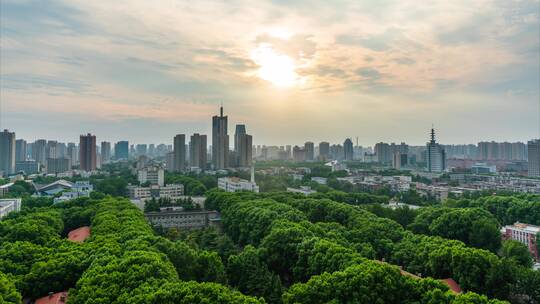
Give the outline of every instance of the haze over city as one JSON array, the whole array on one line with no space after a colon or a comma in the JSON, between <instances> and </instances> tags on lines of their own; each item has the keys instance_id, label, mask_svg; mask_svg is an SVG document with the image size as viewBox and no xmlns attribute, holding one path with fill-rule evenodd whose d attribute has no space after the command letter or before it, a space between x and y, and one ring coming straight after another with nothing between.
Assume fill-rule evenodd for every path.
<instances>
[{"instance_id":1,"label":"haze over city","mask_svg":"<svg viewBox=\"0 0 540 304\"><path fill-rule=\"evenodd\" d=\"M1 3L0 127L18 131L16 136L30 140L47 137L72 142L81 134L92 132L102 140L140 142L170 142L175 133L211 133L210 116L216 114L222 102L232 124L245 123L257 144L290 144L314 141L342 142L346 138L359 138L360 145L371 145L380 141L425 144L432 124L437 128L439 140L444 143L476 143L482 140L525 141L539 136L540 113L539 1L434 1L420 5L415 1L228 1L224 2L200 1L190 3L139 1L5 1Z\"/></svg>"}]
</instances>

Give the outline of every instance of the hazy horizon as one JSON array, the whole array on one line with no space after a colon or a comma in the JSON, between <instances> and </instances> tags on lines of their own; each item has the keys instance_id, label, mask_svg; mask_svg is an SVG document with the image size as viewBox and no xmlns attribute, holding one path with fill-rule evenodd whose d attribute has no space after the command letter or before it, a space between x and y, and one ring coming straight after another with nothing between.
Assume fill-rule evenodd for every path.
<instances>
[{"instance_id":1,"label":"hazy horizon","mask_svg":"<svg viewBox=\"0 0 540 304\"><path fill-rule=\"evenodd\" d=\"M211 134L211 116L216 115L222 102L229 119L229 135L234 134L235 123L245 124L256 145L302 144L306 141L341 143L348 137L364 146L372 146L377 142L405 142L411 145L422 145L429 140L429 130L434 123L438 141L444 144L475 144L480 141L525 141L540 137L540 1L431 1L420 4L413 1L229 1L225 2L199 1L194 3L133 1L59 1L5 0L1 2L0 45L0 128L15 131L18 138L32 140L40 138L77 142L80 134L93 133L99 141L129 140L134 143L171 143L175 134Z\"/></svg>"}]
</instances>

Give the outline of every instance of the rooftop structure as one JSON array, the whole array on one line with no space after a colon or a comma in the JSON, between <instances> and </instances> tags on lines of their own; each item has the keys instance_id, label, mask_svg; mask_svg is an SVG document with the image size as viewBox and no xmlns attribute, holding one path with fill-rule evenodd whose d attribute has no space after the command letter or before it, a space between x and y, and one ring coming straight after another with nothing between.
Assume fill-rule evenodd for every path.
<instances>
[{"instance_id":1,"label":"rooftop structure","mask_svg":"<svg viewBox=\"0 0 540 304\"><path fill-rule=\"evenodd\" d=\"M11 212L16 212L20 211L21 207L21 201L23 201L19 198L12 198L8 199L0 199L0 220Z\"/></svg>"}]
</instances>

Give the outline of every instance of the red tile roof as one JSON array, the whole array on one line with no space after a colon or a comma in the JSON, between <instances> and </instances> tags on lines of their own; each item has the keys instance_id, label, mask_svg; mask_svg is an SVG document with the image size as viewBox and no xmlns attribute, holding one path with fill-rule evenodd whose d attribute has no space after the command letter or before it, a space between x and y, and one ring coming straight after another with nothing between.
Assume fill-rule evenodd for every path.
<instances>
[{"instance_id":1,"label":"red tile roof","mask_svg":"<svg viewBox=\"0 0 540 304\"><path fill-rule=\"evenodd\" d=\"M70 241L79 242L84 242L90 235L90 227L88 226L84 226L73 230L68 233L68 238Z\"/></svg>"},{"instance_id":2,"label":"red tile roof","mask_svg":"<svg viewBox=\"0 0 540 304\"><path fill-rule=\"evenodd\" d=\"M446 279L440 280L444 283L450 288L450 290L454 292L455 293L461 293L462 291L458 283L453 280L452 278L450 278Z\"/></svg>"},{"instance_id":3,"label":"red tile roof","mask_svg":"<svg viewBox=\"0 0 540 304\"><path fill-rule=\"evenodd\" d=\"M60 304L65 303L67 302L68 292L58 292L60 293L56 293L37 299L34 304Z\"/></svg>"}]
</instances>

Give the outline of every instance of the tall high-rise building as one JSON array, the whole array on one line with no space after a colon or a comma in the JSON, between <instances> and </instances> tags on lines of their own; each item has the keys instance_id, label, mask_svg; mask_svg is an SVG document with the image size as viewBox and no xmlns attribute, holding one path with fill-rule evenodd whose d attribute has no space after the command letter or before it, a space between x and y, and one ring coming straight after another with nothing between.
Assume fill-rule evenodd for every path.
<instances>
[{"instance_id":1,"label":"tall high-rise building","mask_svg":"<svg viewBox=\"0 0 540 304\"><path fill-rule=\"evenodd\" d=\"M223 107L220 107L220 116L212 116L212 156L214 169L218 170L226 168L229 162L229 138L227 129L228 123L228 117L223 115Z\"/></svg>"},{"instance_id":2,"label":"tall high-rise building","mask_svg":"<svg viewBox=\"0 0 540 304\"><path fill-rule=\"evenodd\" d=\"M252 136L244 133L245 134L240 134L238 137L238 150L237 154L239 159L238 166L243 168L250 167L252 164Z\"/></svg>"},{"instance_id":3,"label":"tall high-rise building","mask_svg":"<svg viewBox=\"0 0 540 304\"><path fill-rule=\"evenodd\" d=\"M102 141L101 144L101 163L104 164L110 162L111 156L111 143L106 141Z\"/></svg>"},{"instance_id":4,"label":"tall high-rise building","mask_svg":"<svg viewBox=\"0 0 540 304\"><path fill-rule=\"evenodd\" d=\"M137 144L136 147L136 152L137 156L146 155L147 155L147 145L145 144Z\"/></svg>"},{"instance_id":5,"label":"tall high-rise building","mask_svg":"<svg viewBox=\"0 0 540 304\"><path fill-rule=\"evenodd\" d=\"M70 158L72 166L78 163L79 159L79 153L77 145L74 143L70 142L67 146L67 153L66 157Z\"/></svg>"},{"instance_id":6,"label":"tall high-rise building","mask_svg":"<svg viewBox=\"0 0 540 304\"><path fill-rule=\"evenodd\" d=\"M446 158L445 151L442 146L436 143L435 136L435 131L432 127L431 132L431 140L426 144L427 149L426 153L427 161L427 172L443 172L446 168Z\"/></svg>"},{"instance_id":7,"label":"tall high-rise building","mask_svg":"<svg viewBox=\"0 0 540 304\"><path fill-rule=\"evenodd\" d=\"M302 148L298 146L294 146L292 150L293 156L293 160L296 162L302 162L306 160L305 152L305 148Z\"/></svg>"},{"instance_id":8,"label":"tall high-rise building","mask_svg":"<svg viewBox=\"0 0 540 304\"><path fill-rule=\"evenodd\" d=\"M535 139L537 140L532 140L528 142L528 176L533 177L540 177L540 139Z\"/></svg>"},{"instance_id":9,"label":"tall high-rise building","mask_svg":"<svg viewBox=\"0 0 540 304\"><path fill-rule=\"evenodd\" d=\"M57 148L58 142L53 140L49 140L48 142L47 140L46 151L46 158L58 158Z\"/></svg>"},{"instance_id":10,"label":"tall high-rise building","mask_svg":"<svg viewBox=\"0 0 540 304\"><path fill-rule=\"evenodd\" d=\"M353 153L354 153L352 140L349 138L347 138L344 142L343 146L344 148L344 160L348 161L352 161L353 159Z\"/></svg>"},{"instance_id":11,"label":"tall high-rise building","mask_svg":"<svg viewBox=\"0 0 540 304\"><path fill-rule=\"evenodd\" d=\"M47 157L46 149L47 141L43 139L39 139L34 142L32 150L32 158L43 166L46 165L46 161Z\"/></svg>"},{"instance_id":12,"label":"tall high-rise building","mask_svg":"<svg viewBox=\"0 0 540 304\"><path fill-rule=\"evenodd\" d=\"M234 147L234 151L238 153L239 151L239 137L244 134L248 134L246 132L246 128L244 124L237 124L235 130Z\"/></svg>"},{"instance_id":13,"label":"tall high-rise building","mask_svg":"<svg viewBox=\"0 0 540 304\"><path fill-rule=\"evenodd\" d=\"M80 169L84 171L92 171L96 170L97 166L97 157L96 136L89 133L86 135L81 135L80 138L79 151L79 155Z\"/></svg>"},{"instance_id":14,"label":"tall high-rise building","mask_svg":"<svg viewBox=\"0 0 540 304\"><path fill-rule=\"evenodd\" d=\"M189 153L190 155L189 159L190 161L190 167L196 167L203 170L206 169L207 163L207 136L196 133L190 137Z\"/></svg>"},{"instance_id":15,"label":"tall high-rise building","mask_svg":"<svg viewBox=\"0 0 540 304\"><path fill-rule=\"evenodd\" d=\"M116 160L125 160L129 159L129 142L127 141L120 141L116 143L115 144L114 150L115 155L114 155Z\"/></svg>"},{"instance_id":16,"label":"tall high-rise building","mask_svg":"<svg viewBox=\"0 0 540 304\"><path fill-rule=\"evenodd\" d=\"M186 154L185 141L185 134L179 134L174 137L174 171L185 171Z\"/></svg>"},{"instance_id":17,"label":"tall high-rise building","mask_svg":"<svg viewBox=\"0 0 540 304\"><path fill-rule=\"evenodd\" d=\"M5 128L4 131L0 133L0 171L2 171L4 175L8 175L14 173L15 173L15 154L16 150L15 143L15 132L10 132Z\"/></svg>"},{"instance_id":18,"label":"tall high-rise building","mask_svg":"<svg viewBox=\"0 0 540 304\"><path fill-rule=\"evenodd\" d=\"M47 160L47 164L46 168L48 174L56 174L66 172L70 170L71 170L71 159L70 159L66 157L62 157L60 158L48 158Z\"/></svg>"},{"instance_id":19,"label":"tall high-rise building","mask_svg":"<svg viewBox=\"0 0 540 304\"><path fill-rule=\"evenodd\" d=\"M305 154L305 160L309 161L314 160L315 151L314 148L314 143L312 142L305 142L304 146Z\"/></svg>"},{"instance_id":20,"label":"tall high-rise building","mask_svg":"<svg viewBox=\"0 0 540 304\"><path fill-rule=\"evenodd\" d=\"M327 142L320 142L319 145L319 159L323 160L323 161L328 159L330 156L330 144Z\"/></svg>"},{"instance_id":21,"label":"tall high-rise building","mask_svg":"<svg viewBox=\"0 0 540 304\"><path fill-rule=\"evenodd\" d=\"M376 144L374 149L377 157L378 162L385 164L390 163L392 160L392 151L391 146L387 143L386 143L381 142Z\"/></svg>"},{"instance_id":22,"label":"tall high-rise building","mask_svg":"<svg viewBox=\"0 0 540 304\"><path fill-rule=\"evenodd\" d=\"M27 143L26 141L22 139L17 139L15 145L15 154L16 152L15 161L17 162L26 161L27 155Z\"/></svg>"}]
</instances>

